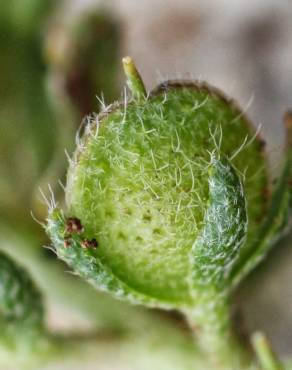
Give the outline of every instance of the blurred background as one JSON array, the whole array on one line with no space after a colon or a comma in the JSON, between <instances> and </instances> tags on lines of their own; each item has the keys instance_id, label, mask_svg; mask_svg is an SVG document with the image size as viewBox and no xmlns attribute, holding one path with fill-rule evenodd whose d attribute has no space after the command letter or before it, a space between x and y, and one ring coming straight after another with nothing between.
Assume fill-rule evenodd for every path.
<instances>
[{"instance_id":1,"label":"blurred background","mask_svg":"<svg viewBox=\"0 0 292 370\"><path fill-rule=\"evenodd\" d=\"M50 251L42 247L49 243L40 224L46 216L46 200L54 193L57 200L62 203L68 154L74 149L75 134L85 116L120 98L124 87L121 64L121 56L131 55L139 68L148 89L152 89L159 81L170 78L190 78L206 80L237 100L257 128L260 124L270 161L271 177L275 177L281 167L284 132L282 126L282 115L292 105L292 2L283 0L255 0L251 2L240 0L182 0L178 1L170 0L69 0L12 0L1 4L0 11L0 212L0 247L6 250L29 268L46 295L48 325L59 330L85 330L92 325L92 320L100 327L123 314L120 304L109 309L110 298L104 297L94 304L89 299L92 310L89 320L88 311L74 309L76 302L96 294L80 282L76 283L80 289L74 298L68 295L71 277L63 276L66 268L56 262ZM284 355L292 355L292 239L291 234L278 245L265 262L248 280L237 295L236 300L243 318L243 325L248 332L259 329L265 332L278 352Z\"/></svg>"}]
</instances>

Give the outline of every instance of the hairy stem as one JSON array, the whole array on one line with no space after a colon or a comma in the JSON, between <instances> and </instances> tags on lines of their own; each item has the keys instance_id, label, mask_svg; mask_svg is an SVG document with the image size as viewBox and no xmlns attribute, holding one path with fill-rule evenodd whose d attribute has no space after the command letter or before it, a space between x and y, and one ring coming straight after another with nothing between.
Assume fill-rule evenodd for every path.
<instances>
[{"instance_id":1,"label":"hairy stem","mask_svg":"<svg viewBox=\"0 0 292 370\"><path fill-rule=\"evenodd\" d=\"M186 314L189 323L204 357L210 361L210 367L218 369L243 369L251 363L251 355L240 341L233 329L230 313L230 306L228 298L224 295L220 295L217 293L206 292L202 297L196 309L187 311Z\"/></svg>"}]
</instances>

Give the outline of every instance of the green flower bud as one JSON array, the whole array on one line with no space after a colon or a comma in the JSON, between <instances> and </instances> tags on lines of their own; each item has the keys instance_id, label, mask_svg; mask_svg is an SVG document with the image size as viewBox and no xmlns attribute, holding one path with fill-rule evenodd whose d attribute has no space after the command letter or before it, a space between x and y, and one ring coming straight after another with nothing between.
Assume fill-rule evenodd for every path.
<instances>
[{"instance_id":1,"label":"green flower bud","mask_svg":"<svg viewBox=\"0 0 292 370\"><path fill-rule=\"evenodd\" d=\"M203 83L188 81L165 81L146 97L143 84L131 60L127 57L124 62L133 96L132 100L110 106L87 125L70 165L66 190L67 210L66 214L79 220L83 227L77 232L68 230L68 224L62 211L55 209L50 212L47 229L52 239L58 256L65 261L79 274L96 287L132 301L158 306L180 308L194 307L203 292L214 291L228 292L230 285L228 281L229 274L244 244L254 239L257 230L266 212L267 166L258 136L236 104L217 90Z\"/></svg>"},{"instance_id":2,"label":"green flower bud","mask_svg":"<svg viewBox=\"0 0 292 370\"><path fill-rule=\"evenodd\" d=\"M84 129L83 136L77 140L78 145L69 167L66 190L67 209L66 215L52 203L49 212L47 229L58 257L66 262L75 272L97 288L129 301L157 307L178 309L184 313L197 336L199 346L212 367L218 369L231 369L249 366L252 362L250 354L242 347L233 331L230 315L230 292L259 262L287 227L291 208L291 114L286 115L287 135L287 160L271 198L267 173L267 163L263 154L263 144L243 113L232 100L228 99L218 90L205 84L191 81L166 81L147 94L142 80L131 58L123 58L124 68L132 94L131 100L113 104L91 120Z\"/></svg>"}]
</instances>

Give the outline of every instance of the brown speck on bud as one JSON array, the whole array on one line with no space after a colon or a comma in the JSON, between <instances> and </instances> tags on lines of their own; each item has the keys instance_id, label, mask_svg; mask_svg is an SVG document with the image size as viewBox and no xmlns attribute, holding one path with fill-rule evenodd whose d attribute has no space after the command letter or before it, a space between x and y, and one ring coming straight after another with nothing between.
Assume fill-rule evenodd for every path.
<instances>
[{"instance_id":1,"label":"brown speck on bud","mask_svg":"<svg viewBox=\"0 0 292 370\"><path fill-rule=\"evenodd\" d=\"M82 226L81 222L78 218L74 217L70 218L69 217L66 221L66 226L65 230L67 234L77 233L78 234L82 233L84 230L83 226Z\"/></svg>"},{"instance_id":2,"label":"brown speck on bud","mask_svg":"<svg viewBox=\"0 0 292 370\"><path fill-rule=\"evenodd\" d=\"M93 248L91 249L96 249L98 245L98 242L94 238L92 239L84 239L81 243L82 248L86 249Z\"/></svg>"},{"instance_id":3,"label":"brown speck on bud","mask_svg":"<svg viewBox=\"0 0 292 370\"><path fill-rule=\"evenodd\" d=\"M65 237L64 240L64 248L67 248L71 246L72 242L72 241L69 237Z\"/></svg>"}]
</instances>

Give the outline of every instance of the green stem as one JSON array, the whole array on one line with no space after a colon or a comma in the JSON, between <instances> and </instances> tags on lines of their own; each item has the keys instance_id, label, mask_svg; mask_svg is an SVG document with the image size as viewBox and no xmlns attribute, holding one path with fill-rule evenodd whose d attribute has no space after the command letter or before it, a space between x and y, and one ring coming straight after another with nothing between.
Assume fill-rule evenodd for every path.
<instances>
[{"instance_id":1,"label":"green stem","mask_svg":"<svg viewBox=\"0 0 292 370\"><path fill-rule=\"evenodd\" d=\"M134 99L138 101L145 99L146 95L146 91L145 86L141 77L131 57L127 56L122 59L124 71L126 76L128 80L127 82L130 89L132 93Z\"/></svg>"},{"instance_id":2,"label":"green stem","mask_svg":"<svg viewBox=\"0 0 292 370\"><path fill-rule=\"evenodd\" d=\"M257 332L252 337L252 343L262 369L265 370L284 370L284 368L281 363L273 352L269 343L267 339L264 334Z\"/></svg>"},{"instance_id":3,"label":"green stem","mask_svg":"<svg viewBox=\"0 0 292 370\"><path fill-rule=\"evenodd\" d=\"M209 294L207 292L196 306L197 308L186 312L189 323L204 357L210 361L210 367L218 369L243 369L251 363L251 355L240 342L233 330L230 314L230 305L227 297L216 294Z\"/></svg>"}]
</instances>

